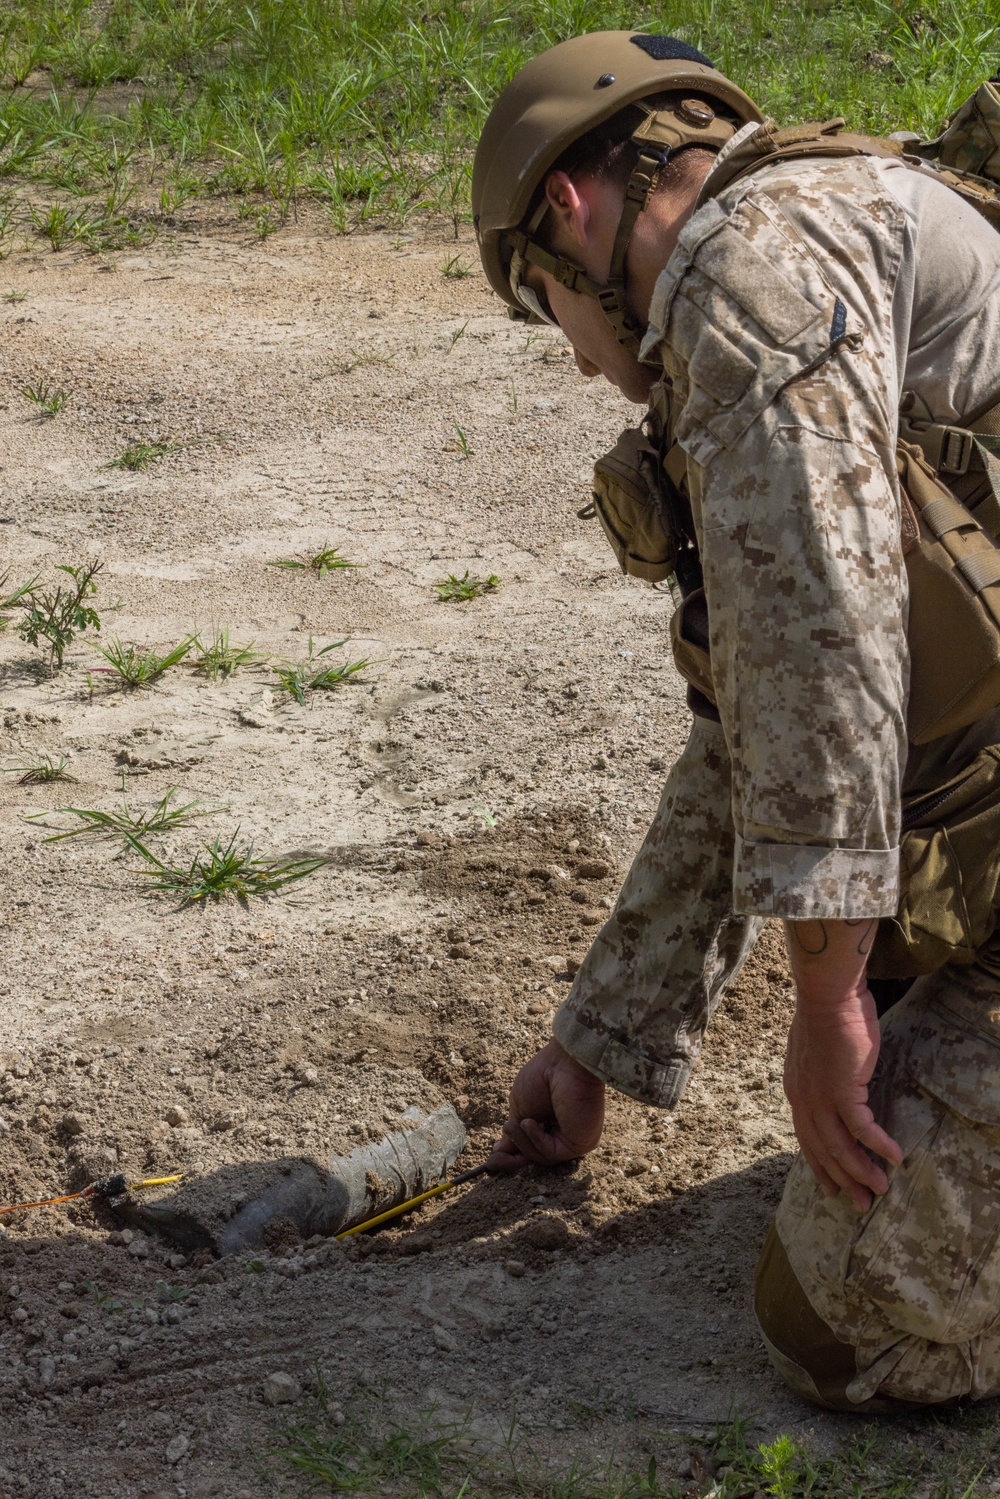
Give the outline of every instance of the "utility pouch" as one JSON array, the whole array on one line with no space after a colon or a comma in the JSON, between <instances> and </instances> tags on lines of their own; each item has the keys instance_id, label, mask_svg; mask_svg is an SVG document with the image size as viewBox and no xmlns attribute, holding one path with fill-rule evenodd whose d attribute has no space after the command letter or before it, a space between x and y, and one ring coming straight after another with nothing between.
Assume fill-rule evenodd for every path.
<instances>
[{"instance_id":1,"label":"utility pouch","mask_svg":"<svg viewBox=\"0 0 1000 1499\"><path fill-rule=\"evenodd\" d=\"M982 83L952 116L942 134L932 141L915 149L917 154L942 166L965 174L971 174L1000 184L1000 91L997 86L1000 79L994 78Z\"/></svg>"},{"instance_id":2,"label":"utility pouch","mask_svg":"<svg viewBox=\"0 0 1000 1499\"><path fill-rule=\"evenodd\" d=\"M882 921L867 965L872 978L904 978L935 971L947 963L971 964L998 925L1000 870L1000 746L989 746L945 785L917 798L904 799L901 850L901 898L896 917Z\"/></svg>"},{"instance_id":3,"label":"utility pouch","mask_svg":"<svg viewBox=\"0 0 1000 1499\"><path fill-rule=\"evenodd\" d=\"M917 445L901 441L896 448L897 467L903 492L902 544L910 591L908 632L911 668L907 731L910 741L920 745L963 728L1000 704L1000 550L971 514L937 476Z\"/></svg>"},{"instance_id":4,"label":"utility pouch","mask_svg":"<svg viewBox=\"0 0 1000 1499\"><path fill-rule=\"evenodd\" d=\"M593 480L593 507L623 572L650 582L659 582L673 575L677 558L677 547L662 504L657 472L659 461L657 450L641 428L629 428L624 431L613 449L596 462ZM591 512L587 506L580 514L584 518Z\"/></svg>"}]
</instances>

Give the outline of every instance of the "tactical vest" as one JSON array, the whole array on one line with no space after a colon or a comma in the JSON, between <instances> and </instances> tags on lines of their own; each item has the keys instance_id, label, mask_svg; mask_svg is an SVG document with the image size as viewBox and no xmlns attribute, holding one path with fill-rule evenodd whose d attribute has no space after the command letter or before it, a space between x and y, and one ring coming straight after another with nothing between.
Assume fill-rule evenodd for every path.
<instances>
[{"instance_id":1,"label":"tactical vest","mask_svg":"<svg viewBox=\"0 0 1000 1499\"><path fill-rule=\"evenodd\" d=\"M910 594L908 632L911 672L907 728L911 743L922 744L959 730L1000 705L1000 404L970 415L964 425L937 423L911 393L901 403L896 459L902 496L901 541ZM625 430L615 447L594 466L593 504L579 514L597 516L624 572L654 582L672 580L680 597L670 626L676 668L706 705L715 705L700 565L686 491L686 453L672 441L671 390L661 381L652 392L650 412L642 428ZM950 186L1000 230L1000 95L991 80L966 102L935 141L877 140L844 132L842 119L778 129L770 121L753 132L715 167L696 206L746 176L780 161L861 155L891 157Z\"/></svg>"},{"instance_id":2,"label":"tactical vest","mask_svg":"<svg viewBox=\"0 0 1000 1499\"><path fill-rule=\"evenodd\" d=\"M901 492L901 544L909 585L908 643L911 661L907 730L911 743L925 744L966 727L1000 705L1000 403L967 415L963 424L938 424L910 393L901 402L896 460ZM937 970L946 963L977 964L1000 977L1000 746L990 746L934 791L904 800L901 845L901 900L895 919L883 919L867 966L870 978L902 979ZM708 638L708 616L687 489L687 457L672 439L671 391L664 381L652 393L650 413L642 428L628 429L595 468L592 504L580 516L597 515L624 572L655 583L669 580L677 604L670 627L675 664L689 685L692 707L717 717ZM915 137L878 141L845 133L842 120L778 130L769 122L744 140L714 169L705 196L715 196L736 180L777 161L844 155L891 156L946 183L1000 230L1000 94L996 78L978 88L935 141L922 143Z\"/></svg>"}]
</instances>

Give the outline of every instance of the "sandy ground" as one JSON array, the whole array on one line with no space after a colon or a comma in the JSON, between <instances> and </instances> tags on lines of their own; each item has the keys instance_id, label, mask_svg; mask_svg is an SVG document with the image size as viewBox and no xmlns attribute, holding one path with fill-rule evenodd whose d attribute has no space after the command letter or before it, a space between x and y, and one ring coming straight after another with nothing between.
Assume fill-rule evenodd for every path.
<instances>
[{"instance_id":1,"label":"sandy ground","mask_svg":"<svg viewBox=\"0 0 1000 1499\"><path fill-rule=\"evenodd\" d=\"M342 1151L395 1127L407 1106L453 1101L471 1130L462 1166L483 1158L517 1066L537 1045L641 838L689 721L667 646L668 595L621 577L595 525L579 522L592 460L633 413L604 383L581 380L560 339L506 322L480 274L447 280L444 261L475 249L436 232L337 239L305 221L266 241L204 221L113 259L19 253L0 266L0 290L27 294L0 304L0 557L13 578L99 557L104 635L161 647L217 624L277 657L340 638L377 662L354 684L297 707L263 666L212 684L179 667L148 692L118 692L85 639L51 682L10 629L0 637L0 765L26 765L37 753L66 754L77 785L0 785L4 862L0 1051L0 1202L61 1194L102 1173L212 1175L234 1165ZM615 1098L603 1149L571 1174L481 1182L355 1249L277 1242L259 1257L210 1264L140 1234L128 1243L105 1211L80 1204L9 1216L0 1234L0 1492L6 1495L257 1495L279 1492L248 1458L284 1414L261 1404L262 1380L283 1371L308 1389L319 1368L335 1392L387 1384L404 1406L511 1413L585 1454L668 1430L695 1437L738 1406L763 1434L840 1431L782 1392L757 1345L748 1303L753 1263L793 1145L780 1077L789 985L771 933L725 1005L692 1088L674 1117ZM92 837L51 844L29 816L65 806L115 808L122 776L130 806L147 808L173 786L219 815L154 844L176 861L235 829L263 855L327 854L327 868L271 901L182 909L147 892L134 855ZM322 578L265 565L330 542L363 568ZM499 591L463 605L437 603L433 581L466 570L501 577ZM136 436L182 445L144 474L108 469L108 461ZM38 376L73 393L59 417L41 421L17 389ZM687 1462L685 1441L662 1444L664 1471ZM583 1434L581 1403L600 1413Z\"/></svg>"}]
</instances>

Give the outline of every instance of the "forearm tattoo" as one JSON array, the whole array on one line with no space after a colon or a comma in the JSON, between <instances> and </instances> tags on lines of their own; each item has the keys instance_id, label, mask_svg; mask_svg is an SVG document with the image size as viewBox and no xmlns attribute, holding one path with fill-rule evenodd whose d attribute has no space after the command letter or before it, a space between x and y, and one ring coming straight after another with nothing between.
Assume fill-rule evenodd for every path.
<instances>
[{"instance_id":1,"label":"forearm tattoo","mask_svg":"<svg viewBox=\"0 0 1000 1499\"><path fill-rule=\"evenodd\" d=\"M830 939L827 922L823 920L790 922L795 944L808 956L819 956L828 950ZM878 923L876 919L862 919L858 920L846 920L841 924L857 932L857 955L867 958L870 953Z\"/></svg>"}]
</instances>

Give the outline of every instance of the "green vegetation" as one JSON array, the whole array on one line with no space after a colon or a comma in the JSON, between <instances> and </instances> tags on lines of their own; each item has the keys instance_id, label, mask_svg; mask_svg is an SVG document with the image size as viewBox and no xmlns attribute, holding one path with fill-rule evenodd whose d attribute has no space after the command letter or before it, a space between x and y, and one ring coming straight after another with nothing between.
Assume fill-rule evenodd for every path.
<instances>
[{"instance_id":1,"label":"green vegetation","mask_svg":"<svg viewBox=\"0 0 1000 1499\"><path fill-rule=\"evenodd\" d=\"M319 552L303 559L289 558L276 559L268 562L268 566L292 570L307 570L315 572L320 578L330 572L356 569L364 565L352 562L340 556L340 549L324 543Z\"/></svg>"},{"instance_id":2,"label":"green vegetation","mask_svg":"<svg viewBox=\"0 0 1000 1499\"><path fill-rule=\"evenodd\" d=\"M65 770L68 763L66 756L61 756L57 761L47 754L39 754L32 765L22 765L7 767L3 773L12 774L19 773L18 780L21 785L44 784L54 782L76 782L77 778Z\"/></svg>"},{"instance_id":3,"label":"green vegetation","mask_svg":"<svg viewBox=\"0 0 1000 1499\"><path fill-rule=\"evenodd\" d=\"M10 575L9 569L0 575L0 631L9 624L14 615L7 612L15 608L23 602L37 585L38 581L37 577L32 578L8 591L3 592L8 586Z\"/></svg>"},{"instance_id":4,"label":"green vegetation","mask_svg":"<svg viewBox=\"0 0 1000 1499\"><path fill-rule=\"evenodd\" d=\"M368 658L352 661L346 660L338 664L322 663L320 659L332 651L340 649L348 643L346 638L332 642L316 651L311 635L308 640L307 659L303 662L283 661L271 666L282 688L290 694L299 705L304 705L308 694L319 691L334 690L374 663Z\"/></svg>"},{"instance_id":5,"label":"green vegetation","mask_svg":"<svg viewBox=\"0 0 1000 1499\"><path fill-rule=\"evenodd\" d=\"M48 669L50 676L62 668L65 652L76 636L89 629L100 630L99 614L86 601L98 591L94 580L103 567L103 563L96 561L88 564L58 566L56 570L70 578L71 584L58 583L54 589L39 591L36 580L21 589L17 595L24 612L16 627L18 635L29 644L48 649Z\"/></svg>"},{"instance_id":6,"label":"green vegetation","mask_svg":"<svg viewBox=\"0 0 1000 1499\"><path fill-rule=\"evenodd\" d=\"M59 808L55 811L78 818L77 825L49 836L42 842L54 842L89 834L122 838L128 840L169 833L190 825L200 819L217 814L196 801L177 806L173 804L178 789L172 786L155 806L145 811L133 812L129 807L124 795L124 777L123 773L122 809L110 812L72 807ZM32 822L42 821L51 814L39 813L25 819Z\"/></svg>"},{"instance_id":7,"label":"green vegetation","mask_svg":"<svg viewBox=\"0 0 1000 1499\"><path fill-rule=\"evenodd\" d=\"M498 575L492 573L485 579L472 577L467 569L461 578L451 574L434 585L437 591L439 602L467 601L495 591L502 585Z\"/></svg>"},{"instance_id":8,"label":"green vegetation","mask_svg":"<svg viewBox=\"0 0 1000 1499\"><path fill-rule=\"evenodd\" d=\"M55 417L71 398L71 393L61 389L52 389L43 379L33 384L29 383L19 388L19 393L39 408L40 415L47 418Z\"/></svg>"},{"instance_id":9,"label":"green vegetation","mask_svg":"<svg viewBox=\"0 0 1000 1499\"><path fill-rule=\"evenodd\" d=\"M994 1451L988 1413L964 1413L938 1417L919 1445L888 1425L878 1433L869 1426L832 1456L813 1458L804 1445L785 1435L761 1443L748 1438L749 1422L736 1418L703 1443L682 1436L645 1429L645 1446L654 1446L667 1456L629 1461L615 1454L595 1464L568 1459L562 1468L535 1455L527 1438L514 1426L495 1444L471 1438L469 1422L446 1421L426 1410L404 1421L382 1401L371 1397L333 1406L322 1386L315 1408L285 1429L270 1455L276 1466L289 1465L326 1492L386 1495L394 1499L683 1499L853 1499L984 1499L993 1489L979 1482ZM681 1481L674 1475L684 1462L691 1475Z\"/></svg>"},{"instance_id":10,"label":"green vegetation","mask_svg":"<svg viewBox=\"0 0 1000 1499\"><path fill-rule=\"evenodd\" d=\"M186 868L167 865L154 855L137 836L127 835L127 842L146 862L149 867L137 871L148 878L155 890L178 898L183 905L232 895L242 903L252 896L265 896L276 893L325 866L330 861L324 857L278 861L255 858L253 843L237 848L238 828L225 845L220 838L203 847Z\"/></svg>"},{"instance_id":11,"label":"green vegetation","mask_svg":"<svg viewBox=\"0 0 1000 1499\"><path fill-rule=\"evenodd\" d=\"M188 656L194 643L190 636L162 654L154 650L142 648L133 642L124 642L116 638L105 647L97 646L96 650L110 665L95 670L116 676L123 689L128 690L150 687L170 668L178 664Z\"/></svg>"},{"instance_id":12,"label":"green vegetation","mask_svg":"<svg viewBox=\"0 0 1000 1499\"><path fill-rule=\"evenodd\" d=\"M143 471L164 456L176 450L176 443L159 441L149 442L137 439L129 442L120 454L108 463L107 467L137 472Z\"/></svg>"},{"instance_id":13,"label":"green vegetation","mask_svg":"<svg viewBox=\"0 0 1000 1499\"><path fill-rule=\"evenodd\" d=\"M197 634L192 636L190 642L192 654L187 662L197 674L202 675L214 682L226 678L238 669L266 660L266 654L255 650L253 642L245 643L231 640L229 628L215 626L213 630L212 638L206 645Z\"/></svg>"},{"instance_id":14,"label":"green vegetation","mask_svg":"<svg viewBox=\"0 0 1000 1499\"><path fill-rule=\"evenodd\" d=\"M489 103L517 67L537 51L578 31L622 27L672 32L697 45L782 121L844 113L853 127L878 133L905 127L929 134L996 64L996 0L923 0L919 6L880 0L765 0L749 8L698 0L635 7L618 0L552 0L543 7L521 0L500 9L486 0L435 0L421 7L378 0L184 0L0 0L0 176L29 190L6 198L0 221L8 233L42 236L56 250L72 242L93 249L141 241L198 194L231 194L245 202L245 216L262 238L282 225L302 198L319 202L342 233L378 215L398 222L420 213L444 214L457 224L467 215L471 149Z\"/></svg>"}]
</instances>

